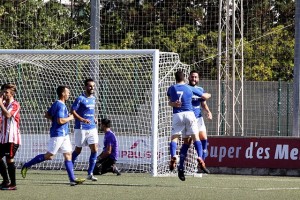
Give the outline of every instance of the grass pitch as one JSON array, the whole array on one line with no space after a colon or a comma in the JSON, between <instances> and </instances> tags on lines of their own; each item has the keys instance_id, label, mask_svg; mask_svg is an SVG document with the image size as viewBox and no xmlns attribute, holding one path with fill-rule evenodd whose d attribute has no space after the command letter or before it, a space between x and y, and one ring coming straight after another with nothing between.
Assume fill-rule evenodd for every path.
<instances>
[{"instance_id":1,"label":"grass pitch","mask_svg":"<svg viewBox=\"0 0 300 200\"><path fill-rule=\"evenodd\" d=\"M284 199L293 200L300 200L300 178L296 177L255 176L227 175L217 175L211 174L201 177L193 177L187 176L186 181L182 182L176 177L152 177L148 174L144 174L122 173L121 177L109 173L98 177L98 181L94 182L86 180L83 185L79 185L70 187L66 171L46 170L28 170L26 179L23 179L20 174L20 170L17 170L17 184L18 190L14 191L0 191L0 200L40 200L45 199L49 200L53 199L58 200L90 200L94 199L105 200L162 200L203 199L207 200L211 199L234 200L238 199L245 200L249 200L253 199L260 200L280 200ZM86 172L76 171L76 177L86 178Z\"/></svg>"}]
</instances>

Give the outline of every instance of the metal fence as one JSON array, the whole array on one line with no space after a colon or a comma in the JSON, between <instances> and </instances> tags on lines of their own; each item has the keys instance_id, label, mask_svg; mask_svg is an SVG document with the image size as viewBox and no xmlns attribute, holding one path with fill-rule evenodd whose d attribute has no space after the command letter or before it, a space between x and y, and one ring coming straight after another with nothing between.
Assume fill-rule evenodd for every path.
<instances>
[{"instance_id":1,"label":"metal fence","mask_svg":"<svg viewBox=\"0 0 300 200\"><path fill-rule=\"evenodd\" d=\"M153 1L139 0L135 1L131 0L98 0L100 12L99 21L99 38L100 48L107 49L137 49L156 48L162 51L178 53L182 62L190 64L203 74L201 84L207 91L211 92L213 96L208 102L215 118L211 121L205 120L209 135L232 135L232 102L221 102L222 106L218 107L218 95L226 95L218 92L218 46L222 47L222 55L228 54L227 59L231 57L232 50L223 42L232 40L233 28L229 26L232 15L232 4L226 0L206 0L202 1L192 0L157 0ZM244 127L243 132L244 136L290 136L292 129L292 101L293 95L292 84L286 81L293 81L293 61L295 6L295 1L287 1L279 0L275 1L251 0L242 1L236 0L236 8L243 7L243 11L236 9L236 22L242 24L244 46L244 71L245 75L244 90ZM94 28L90 22L91 12L91 5L95 5L95 0L0 0L0 49L90 49L90 31ZM218 112L222 113L225 109L227 113L226 120L219 123L217 119ZM220 20L226 28L219 34L220 17L229 21ZM237 126L236 136L242 135L242 130ZM240 120L242 111L236 110L237 119ZM241 40L241 35L236 27L236 38ZM218 44L218 38L222 38L223 44ZM227 99L233 99L229 91ZM284 81L277 82L281 77ZM240 86L237 80L235 85ZM227 74L230 80L231 74ZM235 125L239 126L240 121Z\"/></svg>"},{"instance_id":2,"label":"metal fence","mask_svg":"<svg viewBox=\"0 0 300 200\"><path fill-rule=\"evenodd\" d=\"M289 82L277 81L279 82L268 82L244 81L244 136L292 136L292 119L293 115L292 111L293 93L293 84ZM212 93L212 97L207 102L210 109L213 115L213 121L204 118L209 135L232 135L232 129L224 130L224 124L218 124L217 116L218 114L218 82L205 80L206 81L201 81L200 85L204 87L207 92ZM232 124L232 105L229 101L228 105L220 104L227 107L228 116L226 123ZM237 111L238 119L241 120L241 110ZM235 135L239 136L242 134L239 130ZM220 106L220 112L225 109ZM220 125L220 131L218 134L218 125ZM235 83L239 85L239 82ZM233 97L229 97L230 100Z\"/></svg>"}]
</instances>

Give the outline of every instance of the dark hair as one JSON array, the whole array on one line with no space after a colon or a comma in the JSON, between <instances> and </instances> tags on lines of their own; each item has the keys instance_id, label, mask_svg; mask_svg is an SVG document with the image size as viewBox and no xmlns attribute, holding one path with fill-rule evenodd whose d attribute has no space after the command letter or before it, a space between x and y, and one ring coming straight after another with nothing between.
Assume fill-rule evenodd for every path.
<instances>
[{"instance_id":1,"label":"dark hair","mask_svg":"<svg viewBox=\"0 0 300 200\"><path fill-rule=\"evenodd\" d=\"M183 72L183 71L180 70L176 72L175 75L176 82L179 82L184 81L185 77L185 76Z\"/></svg>"},{"instance_id":2,"label":"dark hair","mask_svg":"<svg viewBox=\"0 0 300 200\"><path fill-rule=\"evenodd\" d=\"M110 120L106 118L102 119L101 120L101 124L107 127L108 128L112 127L111 126L111 120Z\"/></svg>"},{"instance_id":3,"label":"dark hair","mask_svg":"<svg viewBox=\"0 0 300 200\"><path fill-rule=\"evenodd\" d=\"M193 69L190 73L190 75L194 73L197 73L200 77L200 73L198 71L194 70Z\"/></svg>"},{"instance_id":4,"label":"dark hair","mask_svg":"<svg viewBox=\"0 0 300 200\"><path fill-rule=\"evenodd\" d=\"M89 78L84 81L84 85L87 86L88 84L88 82L93 82L95 81L91 78Z\"/></svg>"},{"instance_id":5,"label":"dark hair","mask_svg":"<svg viewBox=\"0 0 300 200\"><path fill-rule=\"evenodd\" d=\"M5 89L6 85L9 85L6 83L2 85L1 86L1 91Z\"/></svg>"},{"instance_id":6,"label":"dark hair","mask_svg":"<svg viewBox=\"0 0 300 200\"><path fill-rule=\"evenodd\" d=\"M17 91L16 85L12 84L8 83L10 84L4 84L3 89L9 89L13 91L13 96ZM1 88L2 90L2 87Z\"/></svg>"},{"instance_id":7,"label":"dark hair","mask_svg":"<svg viewBox=\"0 0 300 200\"><path fill-rule=\"evenodd\" d=\"M67 86L61 85L63 86L58 86L56 91L59 98L63 96L62 95L66 88L69 88Z\"/></svg>"}]
</instances>

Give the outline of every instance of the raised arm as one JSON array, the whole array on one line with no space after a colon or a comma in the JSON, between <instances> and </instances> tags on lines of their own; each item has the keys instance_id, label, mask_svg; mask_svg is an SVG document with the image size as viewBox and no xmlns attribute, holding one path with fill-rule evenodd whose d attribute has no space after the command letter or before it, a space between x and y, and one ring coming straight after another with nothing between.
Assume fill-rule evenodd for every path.
<instances>
[{"instance_id":1,"label":"raised arm","mask_svg":"<svg viewBox=\"0 0 300 200\"><path fill-rule=\"evenodd\" d=\"M2 113L5 117L10 118L12 117L12 115L6 108L3 103L3 99L1 96L0 101L0 107L2 111Z\"/></svg>"},{"instance_id":2,"label":"raised arm","mask_svg":"<svg viewBox=\"0 0 300 200\"><path fill-rule=\"evenodd\" d=\"M203 93L201 97L202 99L206 100L210 98L211 96L211 94L209 93Z\"/></svg>"},{"instance_id":3,"label":"raised arm","mask_svg":"<svg viewBox=\"0 0 300 200\"><path fill-rule=\"evenodd\" d=\"M206 100L210 98L211 96L211 94L209 93L203 93L203 90L201 90L197 88L190 86L191 89L194 95L201 97L203 100Z\"/></svg>"}]
</instances>

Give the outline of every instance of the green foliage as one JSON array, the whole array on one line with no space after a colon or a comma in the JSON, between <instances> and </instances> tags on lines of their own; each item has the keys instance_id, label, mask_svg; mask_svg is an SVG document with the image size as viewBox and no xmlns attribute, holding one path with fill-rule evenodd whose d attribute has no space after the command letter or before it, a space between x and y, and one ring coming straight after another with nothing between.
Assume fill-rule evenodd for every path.
<instances>
[{"instance_id":1,"label":"green foliage","mask_svg":"<svg viewBox=\"0 0 300 200\"><path fill-rule=\"evenodd\" d=\"M113 0L111 1L101 1L101 24L100 29L101 49L160 49L160 51L170 51L179 53L181 61L188 64L198 63L194 66L199 70L203 66L209 66L209 76L217 78L218 34L219 0L201 1L196 0L188 1L180 1L176 0L162 1L153 0L143 1L127 0L119 1ZM14 1L10 0L0 0L0 48L7 49L89 49L90 13L90 4L82 0L76 0L74 7L66 7L54 0L45 3L41 0ZM281 79L287 81L292 80L294 48L294 27L295 9L294 0L280 0L274 1L263 0L259 1L246 1L244 11L245 26L244 37L245 80L270 81ZM222 41L225 42L225 34L222 34ZM237 44L240 39L237 34Z\"/></svg>"},{"instance_id":2,"label":"green foliage","mask_svg":"<svg viewBox=\"0 0 300 200\"><path fill-rule=\"evenodd\" d=\"M260 63L262 64L255 65L251 67L246 67L245 70L245 76L247 80L262 81L269 81L273 79L273 75L272 71L270 67L264 65L264 63Z\"/></svg>"},{"instance_id":3,"label":"green foliage","mask_svg":"<svg viewBox=\"0 0 300 200\"><path fill-rule=\"evenodd\" d=\"M244 54L245 58L245 76L246 80L267 81L276 81L280 79L286 81L290 81L292 78L293 69L294 49L294 36L287 30L282 26L278 26L271 29L272 34L268 35L264 37L260 40L252 43L245 43L245 50Z\"/></svg>"},{"instance_id":4,"label":"green foliage","mask_svg":"<svg viewBox=\"0 0 300 200\"><path fill-rule=\"evenodd\" d=\"M52 0L45 4L42 0L28 0L23 2L15 1L4 1L0 8L1 24L10 25L0 32L0 48L21 49L60 49L71 48L72 38L77 35L82 31L82 28L78 27L72 18L70 9L65 7L56 1Z\"/></svg>"}]
</instances>

